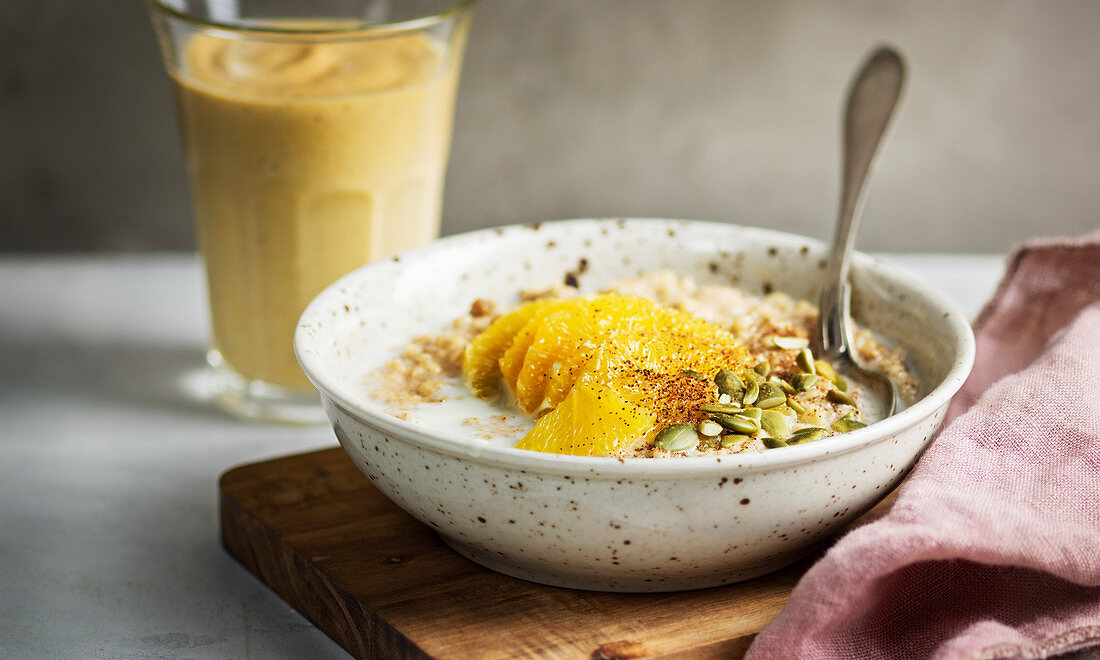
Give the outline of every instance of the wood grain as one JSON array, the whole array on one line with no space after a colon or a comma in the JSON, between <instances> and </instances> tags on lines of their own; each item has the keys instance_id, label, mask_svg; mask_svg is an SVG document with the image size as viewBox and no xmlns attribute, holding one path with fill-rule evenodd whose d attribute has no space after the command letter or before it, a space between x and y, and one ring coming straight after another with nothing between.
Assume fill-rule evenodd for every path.
<instances>
[{"instance_id":1,"label":"wood grain","mask_svg":"<svg viewBox=\"0 0 1100 660\"><path fill-rule=\"evenodd\" d=\"M452 552L429 530L392 504L361 475L341 449L335 448L242 466L225 473L220 480L221 533L224 546L239 562L349 652L359 658L674 658L678 659L741 657L754 636L780 612L793 586L815 557L749 582L708 590L661 594L611 594L563 589L530 583L489 571ZM883 504L863 518L881 516Z\"/></svg>"}]
</instances>

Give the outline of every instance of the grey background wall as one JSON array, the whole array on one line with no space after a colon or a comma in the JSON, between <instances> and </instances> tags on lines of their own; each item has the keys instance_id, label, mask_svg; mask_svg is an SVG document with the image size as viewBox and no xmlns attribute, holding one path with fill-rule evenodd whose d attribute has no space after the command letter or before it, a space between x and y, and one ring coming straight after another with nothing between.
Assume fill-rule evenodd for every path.
<instances>
[{"instance_id":1,"label":"grey background wall","mask_svg":"<svg viewBox=\"0 0 1100 660\"><path fill-rule=\"evenodd\" d=\"M907 100L871 191L860 247L875 250L1000 251L1030 235L1083 233L1100 225L1100 38L1100 3L1087 1L899 0L825 2L698 0L483 0L476 14L459 102L444 214L444 233L515 222L570 217L631 215L696 218L767 226L824 238L830 231L836 196L839 100L855 62L878 40L894 43L907 54L912 76ZM172 95L140 1L7 0L0 4L0 251L190 249L193 245L186 185L176 134Z\"/></svg>"}]
</instances>

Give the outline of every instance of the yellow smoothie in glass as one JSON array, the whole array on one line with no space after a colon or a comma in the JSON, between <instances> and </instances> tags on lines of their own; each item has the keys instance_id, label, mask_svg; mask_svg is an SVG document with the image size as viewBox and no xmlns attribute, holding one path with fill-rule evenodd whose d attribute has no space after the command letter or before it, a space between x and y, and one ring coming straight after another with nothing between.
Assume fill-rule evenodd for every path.
<instances>
[{"instance_id":1,"label":"yellow smoothie in glass","mask_svg":"<svg viewBox=\"0 0 1100 660\"><path fill-rule=\"evenodd\" d=\"M431 240L438 235L445 165L449 150L454 99L460 65L458 54L444 57L444 49L425 34L391 35L379 39L303 42L240 40L197 34L187 46L178 70L173 71L193 192L200 248L206 265L213 329L213 345L227 366L244 378L290 388L310 388L293 355L292 339L298 317L308 302L331 282L364 263Z\"/></svg>"}]
</instances>

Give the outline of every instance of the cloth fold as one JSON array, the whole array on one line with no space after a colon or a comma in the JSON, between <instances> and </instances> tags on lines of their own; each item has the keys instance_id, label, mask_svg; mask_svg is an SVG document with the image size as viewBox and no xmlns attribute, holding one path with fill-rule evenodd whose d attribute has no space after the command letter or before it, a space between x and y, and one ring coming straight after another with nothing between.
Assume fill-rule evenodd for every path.
<instances>
[{"instance_id":1,"label":"cloth fold","mask_svg":"<svg viewBox=\"0 0 1100 660\"><path fill-rule=\"evenodd\" d=\"M1033 241L1022 246L1011 257L1005 279L976 322L977 356L972 374L952 404L945 430L932 444L900 490L889 514L846 535L803 577L783 611L750 647L748 658L1039 658L1100 644L1100 231L1080 239Z\"/></svg>"}]
</instances>

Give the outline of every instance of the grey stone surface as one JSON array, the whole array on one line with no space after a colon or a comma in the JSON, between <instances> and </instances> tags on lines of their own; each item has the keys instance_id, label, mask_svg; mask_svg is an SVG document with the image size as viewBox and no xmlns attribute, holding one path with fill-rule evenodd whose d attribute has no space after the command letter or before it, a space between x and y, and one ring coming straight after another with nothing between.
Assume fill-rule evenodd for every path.
<instances>
[{"instance_id":1,"label":"grey stone surface","mask_svg":"<svg viewBox=\"0 0 1100 660\"><path fill-rule=\"evenodd\" d=\"M551 218L630 215L696 218L766 226L825 238L834 216L840 94L859 58L877 41L893 42L907 54L912 75L907 101L873 184L859 246L871 250L1002 251L1015 242L1039 234L1078 234L1100 226L1100 113L1099 57L1100 3L1084 1L952 0L859 2L598 0L484 0L477 11L460 96L444 214L444 232ZM171 92L142 3L65 0L6 0L0 11L0 250L188 249L193 240Z\"/></svg>"}]
</instances>

